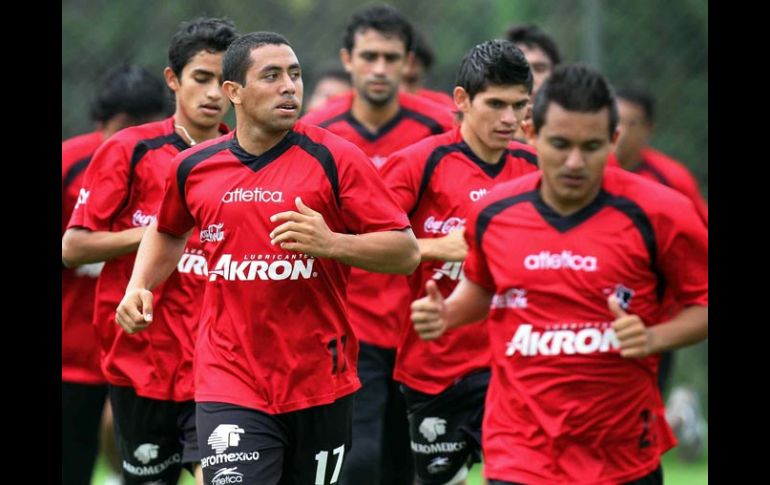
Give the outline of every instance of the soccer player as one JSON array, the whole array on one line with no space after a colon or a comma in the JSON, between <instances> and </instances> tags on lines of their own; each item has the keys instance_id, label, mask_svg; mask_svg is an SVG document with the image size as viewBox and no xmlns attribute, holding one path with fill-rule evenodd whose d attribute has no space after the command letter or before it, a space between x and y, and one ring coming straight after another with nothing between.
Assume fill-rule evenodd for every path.
<instances>
[{"instance_id":1,"label":"soccer player","mask_svg":"<svg viewBox=\"0 0 770 485\"><path fill-rule=\"evenodd\" d=\"M462 267L467 251L463 233L469 206L498 184L537 170L537 160L530 146L512 141L513 135L526 114L532 83L532 75L523 53L507 40L491 40L473 47L461 61L454 89L455 102L462 117L461 125L449 132L427 138L393 154L382 168L383 178L404 210L408 213L421 249L422 264L410 278L413 299L423 296L426 281L435 281L443 295L449 295L462 276ZM394 379L402 383L409 414L411 445L419 484L463 484L471 463L479 460L481 448L481 422L489 377L490 355L486 326L479 324L451 330L436 341L422 341L406 319L402 324L400 341L397 351Z\"/></svg>"},{"instance_id":2,"label":"soccer player","mask_svg":"<svg viewBox=\"0 0 770 485\"><path fill-rule=\"evenodd\" d=\"M169 46L169 66L164 71L165 82L177 97L173 116L161 121L132 127L115 134L97 150L88 168L67 230L62 241L62 258L67 266L106 260L97 285L94 318L101 349L101 367L110 385L109 393L113 411L117 444L123 460L123 472L127 485L157 481L176 482L183 464L192 470L200 460L196 443L193 394L192 357L200 308L200 295L205 285L205 260L200 242L192 240L183 257L177 259L179 268L157 295L160 310L156 315L156 325L147 331L134 335L115 325L114 312L128 282L139 242L147 227L156 217L171 161L176 154L199 142L215 137L227 129L221 122L229 106L221 88L223 52L237 35L232 22L210 18L201 18L182 24Z\"/></svg>"},{"instance_id":3,"label":"soccer player","mask_svg":"<svg viewBox=\"0 0 770 485\"><path fill-rule=\"evenodd\" d=\"M334 61L320 71L316 84L309 98L306 108L306 112L312 111L324 105L327 101L348 91L352 88L350 76L346 70L339 64L339 60Z\"/></svg>"},{"instance_id":4,"label":"soccer player","mask_svg":"<svg viewBox=\"0 0 770 485\"><path fill-rule=\"evenodd\" d=\"M542 84L551 74L554 68L560 64L561 58L557 45L554 39L534 24L510 25L505 34L505 38L513 43L523 51L532 71L534 79L532 93L532 101ZM522 127L517 132L516 139L525 142L527 137Z\"/></svg>"},{"instance_id":5,"label":"soccer player","mask_svg":"<svg viewBox=\"0 0 770 485\"><path fill-rule=\"evenodd\" d=\"M655 125L655 98L649 91L638 86L620 86L616 91L619 116L620 133L615 151L610 156L610 163L620 165L623 169L628 170L672 188L687 196L693 203L704 223L708 224L708 207L699 190L698 183L688 169L680 162L649 146L649 140Z\"/></svg>"},{"instance_id":6,"label":"soccer player","mask_svg":"<svg viewBox=\"0 0 770 485\"><path fill-rule=\"evenodd\" d=\"M297 121L301 108L303 90L300 63L284 36L267 31L243 35L228 48L224 60L224 90L236 109L236 132L198 146L176 157L157 220L148 230L140 246L132 278L117 313L117 321L130 332L158 324L150 315L162 309L150 291L173 269L189 236L204 241L209 259L208 279L195 355L197 422L205 483L336 484L351 442L352 393L360 387L356 371L357 339L346 317L344 291L350 265L373 271L409 274L419 263L419 251L405 214L395 203L368 159L357 147L326 130ZM212 228L198 233L193 227Z\"/></svg>"},{"instance_id":7,"label":"soccer player","mask_svg":"<svg viewBox=\"0 0 770 485\"><path fill-rule=\"evenodd\" d=\"M405 65L400 88L404 91L444 104L451 110L455 110L456 108L453 98L444 92L428 89L424 87L427 75L433 64L435 55L423 32L417 28L413 28L414 40L413 55L408 57Z\"/></svg>"},{"instance_id":8,"label":"soccer player","mask_svg":"<svg viewBox=\"0 0 770 485\"><path fill-rule=\"evenodd\" d=\"M453 126L453 116L449 108L431 101L399 90L404 67L412 49L413 39L412 26L406 17L394 7L382 5L364 6L353 13L347 25L340 54L344 66L351 75L354 87L353 91L304 116L302 121L324 127L360 147L378 169L393 152L432 135L443 133ZM406 278L402 276L373 274L353 267L347 290L347 309L351 323L361 341L358 369L363 388L355 396L353 427L353 448L342 473L341 485L355 485L363 483L411 485L414 477L404 399L392 377L400 325L408 318L411 297Z\"/></svg>"},{"instance_id":9,"label":"soccer player","mask_svg":"<svg viewBox=\"0 0 770 485\"><path fill-rule=\"evenodd\" d=\"M102 263L95 263L62 270L62 483L76 485L90 482L99 442L99 425L107 394L107 383L100 369L97 338L92 325L96 279L101 271ZM91 118L98 124L95 131L62 141L62 236L65 231L88 165L95 151L102 142L120 129L162 118L165 114L165 88L161 80L139 65L120 65L110 70L100 82L91 106ZM110 432L107 437L114 440Z\"/></svg>"},{"instance_id":10,"label":"soccer player","mask_svg":"<svg viewBox=\"0 0 770 485\"><path fill-rule=\"evenodd\" d=\"M690 201L678 192L615 168L604 168L617 135L618 114L612 91L604 77L584 65L559 66L537 93L529 136L537 150L540 171L498 186L470 210L466 234L469 250L465 265L465 277L445 301L433 280L426 283L427 296L412 304L412 319L416 330L425 340L439 337L447 329L488 317L492 367L483 425L484 472L491 484L567 484L662 483L660 455L675 444L656 383L659 352L692 344L708 337L707 232ZM670 287L686 308L671 319L662 318L661 296L664 285Z\"/></svg>"}]
</instances>

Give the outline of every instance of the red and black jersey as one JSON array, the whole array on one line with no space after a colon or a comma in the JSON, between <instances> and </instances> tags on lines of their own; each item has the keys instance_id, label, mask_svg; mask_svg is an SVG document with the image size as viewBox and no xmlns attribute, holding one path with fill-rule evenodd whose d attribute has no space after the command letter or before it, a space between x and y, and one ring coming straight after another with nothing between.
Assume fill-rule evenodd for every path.
<instances>
[{"instance_id":1,"label":"red and black jersey","mask_svg":"<svg viewBox=\"0 0 770 485\"><path fill-rule=\"evenodd\" d=\"M304 116L303 121L323 127L344 138L362 149L378 169L391 154L427 137L445 132L453 127L453 114L447 107L408 93L398 92L399 113L375 133L371 132L352 116L351 109L354 93L350 92L334 99L315 111ZM347 290L348 314L358 337L364 342L384 348L396 348L400 325L408 315L410 291L405 276L372 273L356 268L352 268Z\"/></svg>"},{"instance_id":2,"label":"red and black jersey","mask_svg":"<svg viewBox=\"0 0 770 485\"><path fill-rule=\"evenodd\" d=\"M114 321L115 311L123 296L133 268L135 253L130 253L106 262L97 284L93 321L100 341L102 370L110 384L133 387L140 396L157 399L181 401L193 399L192 357L202 294L205 283L205 271L195 261L205 260L200 242L191 237L178 269L154 292L156 309L153 322L146 330L131 335L124 332ZM79 227L94 231L120 231L149 224L156 218L172 159L181 151L190 148L175 131L173 117L162 121L149 123L121 130L102 144L89 165L68 227Z\"/></svg>"},{"instance_id":3,"label":"red and black jersey","mask_svg":"<svg viewBox=\"0 0 770 485\"><path fill-rule=\"evenodd\" d=\"M628 313L639 315L648 326L661 323L663 289L669 286L684 305L708 306L707 232L690 201L675 191L619 169L606 168L601 192L589 205L569 216L561 216L543 202L538 191L542 174L538 172L498 186L471 210L466 235L470 249L465 265L466 277L494 294L488 320L493 371L487 397L483 428L486 476L491 479L537 484L622 484L653 472L659 465L659 456L675 444L657 386L658 355L640 359L623 359L619 354L619 343L610 326L614 318L607 306L608 295L616 294Z\"/></svg>"},{"instance_id":4,"label":"red and black jersey","mask_svg":"<svg viewBox=\"0 0 770 485\"><path fill-rule=\"evenodd\" d=\"M102 264L96 263L73 268L62 268L62 381L84 384L102 384L106 382L99 365L99 354L97 340L91 321L93 316L95 286ZM62 143L62 235L65 231L72 211L76 203L85 171L94 153L103 140L101 132L97 131L68 139Z\"/></svg>"},{"instance_id":5,"label":"red and black jersey","mask_svg":"<svg viewBox=\"0 0 770 485\"><path fill-rule=\"evenodd\" d=\"M645 147L640 151L641 163L631 171L639 175L672 188L687 196L693 203L700 217L707 226L708 224L708 206L701 194L696 180L686 166L665 154L650 147ZM613 152L609 158L609 165L620 166Z\"/></svg>"},{"instance_id":6,"label":"red and black jersey","mask_svg":"<svg viewBox=\"0 0 770 485\"><path fill-rule=\"evenodd\" d=\"M409 228L408 218L394 201L371 163L357 147L326 130L299 122L278 144L260 156L248 154L232 134L204 144L177 157L158 217L158 230L180 236L196 224L206 231L201 233L208 255L208 280L195 356L196 379L196 401L224 402L277 414L329 403L360 388L356 370L358 343L346 316L344 295L350 267L337 261L284 250L271 244L269 234L278 224L268 220L273 214L296 209L295 197L322 214L333 232L357 234Z\"/></svg>"},{"instance_id":7,"label":"red and black jersey","mask_svg":"<svg viewBox=\"0 0 770 485\"><path fill-rule=\"evenodd\" d=\"M480 199L495 185L537 170L537 161L533 148L513 141L496 164L489 164L480 159L463 140L459 127L449 132L428 138L395 153L388 159L381 172L387 185L403 209L409 214L416 238L435 238L447 236L449 230L464 228L470 204ZM401 322L394 376L395 379L423 393L438 394L467 374L490 367L489 345L486 327L483 322L450 330L438 339L425 342L417 335L408 319ZM424 284L431 279L435 280L443 295L448 296L457 284L462 274L462 262L425 261L409 278L411 292L410 301L425 296Z\"/></svg>"},{"instance_id":8,"label":"red and black jersey","mask_svg":"<svg viewBox=\"0 0 770 485\"><path fill-rule=\"evenodd\" d=\"M453 111L457 109L453 98L448 94L444 92L424 88L419 90L415 93L416 95L444 105Z\"/></svg>"}]
</instances>

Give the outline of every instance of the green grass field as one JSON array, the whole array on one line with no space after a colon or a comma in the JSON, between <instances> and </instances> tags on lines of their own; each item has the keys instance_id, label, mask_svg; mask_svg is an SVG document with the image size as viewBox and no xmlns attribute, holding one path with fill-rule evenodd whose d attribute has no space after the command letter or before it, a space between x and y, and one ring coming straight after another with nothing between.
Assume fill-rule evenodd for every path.
<instances>
[{"instance_id":1,"label":"green grass field","mask_svg":"<svg viewBox=\"0 0 770 485\"><path fill-rule=\"evenodd\" d=\"M708 482L708 469L707 456L694 463L683 463L678 460L676 456L676 449L663 456L664 481L666 485L706 485ZM91 484L94 485L103 485L107 472L106 463L100 457ZM475 466L471 471L467 485L483 485L481 466ZM184 471L183 476L178 485L194 485L194 480Z\"/></svg>"}]
</instances>

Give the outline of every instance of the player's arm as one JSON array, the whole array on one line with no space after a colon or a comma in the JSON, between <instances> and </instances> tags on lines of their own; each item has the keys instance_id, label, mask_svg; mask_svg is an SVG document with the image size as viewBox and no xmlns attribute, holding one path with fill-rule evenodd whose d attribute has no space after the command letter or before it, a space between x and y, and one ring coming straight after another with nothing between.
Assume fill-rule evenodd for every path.
<instances>
[{"instance_id":1,"label":"player's arm","mask_svg":"<svg viewBox=\"0 0 770 485\"><path fill-rule=\"evenodd\" d=\"M137 227L117 232L101 231L93 231L78 227L74 227L66 230L62 240L62 262L65 267L79 266L84 264L111 260L128 253L136 251L145 231L146 227Z\"/></svg>"},{"instance_id":2,"label":"player's arm","mask_svg":"<svg viewBox=\"0 0 770 485\"><path fill-rule=\"evenodd\" d=\"M437 238L421 238L416 240L418 244L422 261L463 261L467 255L468 251L468 246L464 238L464 228L461 229L451 230L448 235Z\"/></svg>"},{"instance_id":3,"label":"player's arm","mask_svg":"<svg viewBox=\"0 0 770 485\"><path fill-rule=\"evenodd\" d=\"M279 224L270 234L272 244L287 250L299 252L313 256L333 259L369 271L384 273L409 274L415 270L420 261L419 249L411 229L374 232L356 235L336 233L330 230L320 213L308 207L297 197L296 201L297 211L287 211L273 215L270 220Z\"/></svg>"},{"instance_id":4,"label":"player's arm","mask_svg":"<svg viewBox=\"0 0 770 485\"><path fill-rule=\"evenodd\" d=\"M639 316L627 314L618 303L617 299L613 294L608 301L609 308L617 319L611 324L620 344L621 356L629 358L641 358L652 354L679 348L694 344L708 338L708 306L693 306L687 307L670 320L651 327L646 326Z\"/></svg>"},{"instance_id":5,"label":"player's arm","mask_svg":"<svg viewBox=\"0 0 770 485\"><path fill-rule=\"evenodd\" d=\"M426 284L427 296L413 302L411 306L411 319L416 332L424 340L432 340L438 338L448 329L485 319L488 313L493 295L483 287L464 277L448 298L444 299L434 280L429 280Z\"/></svg>"},{"instance_id":6,"label":"player's arm","mask_svg":"<svg viewBox=\"0 0 770 485\"><path fill-rule=\"evenodd\" d=\"M148 228L138 250L132 274L123 299L117 308L116 321L128 333L133 333L144 329L152 322L152 312L153 296L150 290L162 282L172 273L183 254L185 245L191 231L181 237L157 231L157 223L155 220Z\"/></svg>"}]
</instances>

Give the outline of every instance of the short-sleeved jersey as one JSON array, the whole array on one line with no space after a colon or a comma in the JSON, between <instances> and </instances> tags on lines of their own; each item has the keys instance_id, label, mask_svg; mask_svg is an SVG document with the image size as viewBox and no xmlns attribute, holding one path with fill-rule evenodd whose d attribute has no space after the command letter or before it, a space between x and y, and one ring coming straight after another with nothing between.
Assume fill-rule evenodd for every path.
<instances>
[{"instance_id":1,"label":"short-sleeved jersey","mask_svg":"<svg viewBox=\"0 0 770 485\"><path fill-rule=\"evenodd\" d=\"M363 150L378 169L391 154L427 137L445 132L453 127L453 115L447 107L409 93L399 92L398 97L400 109L397 115L377 132L373 134L352 116L351 109L354 93L350 92L335 99L302 118L305 123L321 126L351 142ZM372 273L356 268L352 268L347 290L348 315L359 338L364 342L384 348L396 348L400 324L408 315L410 291L405 276Z\"/></svg>"},{"instance_id":2,"label":"short-sleeved jersey","mask_svg":"<svg viewBox=\"0 0 770 485\"><path fill-rule=\"evenodd\" d=\"M489 164L480 159L464 141L458 127L449 132L428 138L397 152L391 156L381 170L385 182L403 209L409 214L416 238L435 238L447 236L449 230L464 228L470 204L480 199L495 185L537 170L537 160L532 148L514 141L495 164ZM411 388L429 394L439 394L464 375L490 367L489 345L486 327L482 322L450 330L436 340L424 341L418 337L408 318L401 322L394 377ZM425 261L409 278L411 292L410 301L425 296L424 284L431 279L435 280L443 295L448 296L461 279L463 262Z\"/></svg>"},{"instance_id":3,"label":"short-sleeved jersey","mask_svg":"<svg viewBox=\"0 0 770 485\"><path fill-rule=\"evenodd\" d=\"M163 285L155 289L155 307L153 323L146 330L133 334L126 334L114 321L115 310L122 299L133 268L135 253L130 253L106 262L97 284L93 321L100 341L102 370L110 384L133 387L140 396L157 399L181 401L192 399L193 393L192 357L202 294L205 283L205 268L201 266L205 258L200 241L191 237L178 267ZM117 232L135 227L148 226L156 217L172 160L180 151L190 148L175 131L173 117L164 120L131 127L120 131L105 141L95 154L88 168L69 226L91 230Z\"/></svg>"},{"instance_id":4,"label":"short-sleeved jersey","mask_svg":"<svg viewBox=\"0 0 770 485\"><path fill-rule=\"evenodd\" d=\"M333 232L356 234L409 228L408 218L393 200L373 166L358 148L326 130L298 122L278 144L258 157L245 152L234 135L218 138L177 157L158 218L158 230L180 236L196 224L204 228L208 265L208 280L195 356L195 400L228 403L277 414L329 403L360 388L356 370L358 343L346 316L344 299L349 267L337 261L284 250L270 243L270 232L278 225L268 220L273 214L296 209L295 198L300 197L307 206L321 213Z\"/></svg>"},{"instance_id":5,"label":"short-sleeved jersey","mask_svg":"<svg viewBox=\"0 0 770 485\"><path fill-rule=\"evenodd\" d=\"M674 189L688 197L693 203L700 217L707 226L708 224L708 206L700 192L697 181L685 165L661 152L650 147L645 147L640 151L641 162L632 172L649 179L656 181ZM620 166L615 156L612 152L608 163L612 166Z\"/></svg>"},{"instance_id":6,"label":"short-sleeved jersey","mask_svg":"<svg viewBox=\"0 0 770 485\"><path fill-rule=\"evenodd\" d=\"M493 375L488 391L483 427L486 477L530 484L622 484L653 472L659 465L659 456L675 444L657 386L658 354L642 359L621 358L618 341L610 326L614 318L607 306L608 295L616 294L628 313L638 315L648 325L660 324L662 288L669 285L684 305L708 306L707 232L690 201L673 190L610 166L605 172L602 189L593 202L570 216L562 217L544 203L539 194L540 172L498 186L470 211L466 234L470 249L465 265L466 277L494 294L488 319Z\"/></svg>"},{"instance_id":7,"label":"short-sleeved jersey","mask_svg":"<svg viewBox=\"0 0 770 485\"><path fill-rule=\"evenodd\" d=\"M102 384L106 381L100 369L97 339L91 322L93 315L95 286L102 264L97 263L71 268L62 268L62 381L84 384ZM103 140L101 132L97 131L68 139L62 143L62 234L64 233L76 202L85 171L94 153Z\"/></svg>"}]
</instances>

